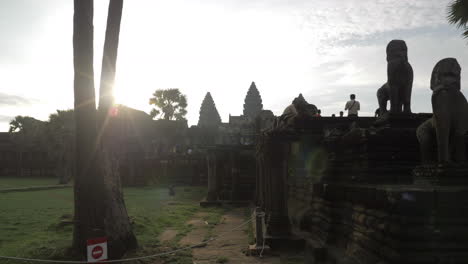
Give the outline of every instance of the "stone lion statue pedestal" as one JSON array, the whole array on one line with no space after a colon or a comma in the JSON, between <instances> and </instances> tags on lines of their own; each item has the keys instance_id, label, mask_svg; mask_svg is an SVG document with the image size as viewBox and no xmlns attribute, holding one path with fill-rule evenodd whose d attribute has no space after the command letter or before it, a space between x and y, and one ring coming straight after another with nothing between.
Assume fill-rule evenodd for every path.
<instances>
[{"instance_id":1,"label":"stone lion statue pedestal","mask_svg":"<svg viewBox=\"0 0 468 264\"><path fill-rule=\"evenodd\" d=\"M416 167L413 171L413 181L415 185L420 186L435 186L433 187L442 186L451 186L459 188L461 186L466 186L468 192L468 164L445 165L435 164L428 164Z\"/></svg>"},{"instance_id":2,"label":"stone lion statue pedestal","mask_svg":"<svg viewBox=\"0 0 468 264\"><path fill-rule=\"evenodd\" d=\"M359 127L359 125L345 129L339 129L329 136L325 136L324 141L329 153L332 153L328 162L327 173L326 177L333 181L338 181L350 183L377 184L412 184L411 171L420 163L419 154L419 145L415 134L416 128L430 116L430 114L390 114L385 123L378 125L374 123L372 127Z\"/></svg>"},{"instance_id":3,"label":"stone lion statue pedestal","mask_svg":"<svg viewBox=\"0 0 468 264\"><path fill-rule=\"evenodd\" d=\"M414 124L421 123L421 120L425 120L431 117L433 114L421 113L416 114L414 113L410 114L404 113L392 113L388 112L383 115L377 118L374 124L374 128L396 128L394 129L403 128L414 128Z\"/></svg>"}]
</instances>

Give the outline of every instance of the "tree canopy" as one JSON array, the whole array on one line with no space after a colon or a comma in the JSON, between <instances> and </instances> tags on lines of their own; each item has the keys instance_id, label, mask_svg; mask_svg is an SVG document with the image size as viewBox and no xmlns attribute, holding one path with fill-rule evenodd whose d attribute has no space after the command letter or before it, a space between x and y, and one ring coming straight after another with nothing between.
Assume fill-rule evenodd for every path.
<instances>
[{"instance_id":1,"label":"tree canopy","mask_svg":"<svg viewBox=\"0 0 468 264\"><path fill-rule=\"evenodd\" d=\"M13 134L15 140L22 149L29 146L36 145L42 149L46 143L46 129L47 123L36 119L32 117L28 116L17 116L12 120L10 122L9 133Z\"/></svg>"},{"instance_id":2,"label":"tree canopy","mask_svg":"<svg viewBox=\"0 0 468 264\"><path fill-rule=\"evenodd\" d=\"M455 0L449 4L448 9L448 22L457 26L457 28L461 28L465 31L462 34L464 38L468 38L468 29L467 25L468 21L468 0Z\"/></svg>"},{"instance_id":3,"label":"tree canopy","mask_svg":"<svg viewBox=\"0 0 468 264\"><path fill-rule=\"evenodd\" d=\"M148 100L150 105L155 105L155 108L152 109L150 113L151 117L154 118L159 117L159 119L172 120L184 120L187 113L186 109L187 105L187 101L186 96L181 93L178 88L171 88L169 89L159 89L154 92L152 97Z\"/></svg>"},{"instance_id":4,"label":"tree canopy","mask_svg":"<svg viewBox=\"0 0 468 264\"><path fill-rule=\"evenodd\" d=\"M68 156L68 152L72 152L73 146L75 142L75 127L74 110L70 109L71 110L57 110L57 113L50 114L49 119L47 123L47 138L49 149L49 154L54 160L58 160L63 158L62 156L66 153Z\"/></svg>"},{"instance_id":5,"label":"tree canopy","mask_svg":"<svg viewBox=\"0 0 468 264\"><path fill-rule=\"evenodd\" d=\"M51 159L55 161L57 165L56 169L57 175L61 184L68 183L70 179L74 177L74 162L75 140L75 125L74 110L57 110L57 112L50 115L47 124L47 136L46 138L47 142L46 146L48 155Z\"/></svg>"},{"instance_id":6,"label":"tree canopy","mask_svg":"<svg viewBox=\"0 0 468 264\"><path fill-rule=\"evenodd\" d=\"M11 133L17 132L30 133L36 131L37 129L41 129L44 125L44 122L29 116L17 116L12 120L10 121L9 126L10 124L9 131Z\"/></svg>"}]
</instances>

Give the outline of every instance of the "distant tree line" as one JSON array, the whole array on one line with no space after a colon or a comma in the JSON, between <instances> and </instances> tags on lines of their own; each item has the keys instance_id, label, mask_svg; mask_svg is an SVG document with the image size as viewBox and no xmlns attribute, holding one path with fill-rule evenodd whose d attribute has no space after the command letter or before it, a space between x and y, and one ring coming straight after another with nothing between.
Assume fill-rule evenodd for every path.
<instances>
[{"instance_id":1,"label":"distant tree line","mask_svg":"<svg viewBox=\"0 0 468 264\"><path fill-rule=\"evenodd\" d=\"M19 159L22 160L22 153L32 148L38 148L46 152L49 159L57 164L56 171L60 183L68 183L73 176L73 166L75 138L74 110L57 110L57 112L50 115L48 121L41 121L29 116L16 116L9 124L9 132L12 136L14 141L18 147Z\"/></svg>"}]
</instances>

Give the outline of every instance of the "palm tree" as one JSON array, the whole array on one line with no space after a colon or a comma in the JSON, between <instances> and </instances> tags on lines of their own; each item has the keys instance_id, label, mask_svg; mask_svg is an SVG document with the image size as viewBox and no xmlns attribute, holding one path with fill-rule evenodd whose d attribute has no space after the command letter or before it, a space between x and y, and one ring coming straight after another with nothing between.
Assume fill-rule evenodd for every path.
<instances>
[{"instance_id":1,"label":"palm tree","mask_svg":"<svg viewBox=\"0 0 468 264\"><path fill-rule=\"evenodd\" d=\"M108 257L112 259L119 258L127 251L137 246L136 239L132 231L117 177L115 163L109 162L110 158L99 139L103 129L104 118L98 117L94 87L93 50L93 0L74 0L74 21L73 34L74 84L76 137L75 160L76 171L74 189L75 206L74 219L73 247L83 255L86 255L86 239L104 236L108 237ZM107 29L114 28L110 23L118 22L120 28L120 22L123 0L110 0ZM103 71L109 71L108 65L115 65L117 44L111 45L115 52L104 52L104 54L116 54L108 56L112 64L103 64ZM106 30L106 42L118 40L119 30ZM109 78L113 80L113 72Z\"/></svg>"},{"instance_id":2,"label":"palm tree","mask_svg":"<svg viewBox=\"0 0 468 264\"><path fill-rule=\"evenodd\" d=\"M448 9L448 22L457 26L457 28L463 28L464 32L462 34L464 38L468 38L468 25L467 27L468 19L468 0L454 0L453 2L449 4Z\"/></svg>"},{"instance_id":3,"label":"palm tree","mask_svg":"<svg viewBox=\"0 0 468 264\"><path fill-rule=\"evenodd\" d=\"M155 105L155 108L152 109L150 113L151 117L154 118L160 115L163 119L168 120L184 120L187 113L186 109L187 105L187 100L185 95L181 93L178 88L172 88L168 89L159 89L155 91L149 101L149 105Z\"/></svg>"}]
</instances>

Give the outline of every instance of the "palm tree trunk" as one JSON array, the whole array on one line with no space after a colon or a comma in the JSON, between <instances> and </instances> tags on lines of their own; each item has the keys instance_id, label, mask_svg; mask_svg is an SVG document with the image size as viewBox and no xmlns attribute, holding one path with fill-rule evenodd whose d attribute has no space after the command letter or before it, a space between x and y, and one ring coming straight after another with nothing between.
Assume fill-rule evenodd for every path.
<instances>
[{"instance_id":1,"label":"palm tree trunk","mask_svg":"<svg viewBox=\"0 0 468 264\"><path fill-rule=\"evenodd\" d=\"M73 246L81 255L86 256L86 239L104 236L108 237L108 253L110 259L120 258L128 249L136 247L136 240L131 230L129 221L120 189L120 184L114 180L116 174L111 161L102 149L98 137L97 114L95 101L93 59L93 0L74 0L74 31L73 35L74 65L75 76L74 83L76 135L76 173L74 189L75 197L75 211L74 218L75 224L73 238ZM116 0L110 0L111 4Z\"/></svg>"},{"instance_id":2,"label":"palm tree trunk","mask_svg":"<svg viewBox=\"0 0 468 264\"><path fill-rule=\"evenodd\" d=\"M113 103L113 89L115 76L117 55L118 51L119 38L123 4L123 0L110 0L108 14L104 46L102 64L100 91L99 110L109 110Z\"/></svg>"},{"instance_id":3,"label":"palm tree trunk","mask_svg":"<svg viewBox=\"0 0 468 264\"><path fill-rule=\"evenodd\" d=\"M119 134L119 130L115 127L111 128L110 116L109 117L110 110L113 105L113 89L115 77L119 38L120 26L122 14L123 0L110 0L108 14L103 55L100 88L99 115L99 119L98 128L100 126L98 143L100 144L102 151L100 152L103 169L104 182L107 189L106 204L107 212L105 225L107 234L112 240L112 246L116 255L125 253L127 250L136 248L137 242L132 230L125 204L122 191L120 177L120 170L119 166L121 158L120 140L122 135Z\"/></svg>"},{"instance_id":4,"label":"palm tree trunk","mask_svg":"<svg viewBox=\"0 0 468 264\"><path fill-rule=\"evenodd\" d=\"M102 190L104 185L102 178L98 174L95 158L96 129L96 111L94 85L93 52L93 0L74 0L74 16L73 41L74 63L74 85L76 136L76 177L74 187L74 199L75 205L74 220L73 247L84 256L86 253L86 240L92 238L103 235L104 225L103 194L98 190Z\"/></svg>"}]
</instances>

